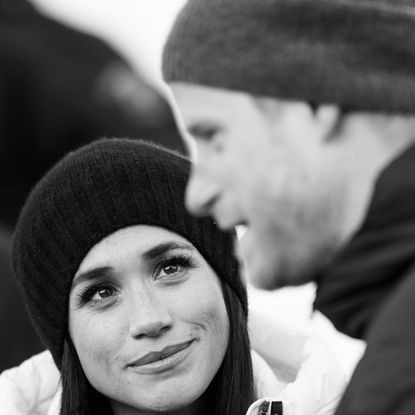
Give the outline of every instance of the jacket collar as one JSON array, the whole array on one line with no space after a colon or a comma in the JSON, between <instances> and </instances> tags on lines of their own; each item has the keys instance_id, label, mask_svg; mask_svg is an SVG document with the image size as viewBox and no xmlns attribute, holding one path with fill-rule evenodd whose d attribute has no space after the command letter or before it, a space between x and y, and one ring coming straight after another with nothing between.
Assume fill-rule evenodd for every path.
<instances>
[{"instance_id":1,"label":"jacket collar","mask_svg":"<svg viewBox=\"0 0 415 415\"><path fill-rule=\"evenodd\" d=\"M413 169L415 162L415 146L412 146L392 162L380 175L375 186L374 194L365 219L360 229L324 272L318 281L318 287L314 307L328 317L339 330L353 337L364 338L369 325L382 301L405 275L413 264L415 256L415 176Z\"/></svg>"}]
</instances>

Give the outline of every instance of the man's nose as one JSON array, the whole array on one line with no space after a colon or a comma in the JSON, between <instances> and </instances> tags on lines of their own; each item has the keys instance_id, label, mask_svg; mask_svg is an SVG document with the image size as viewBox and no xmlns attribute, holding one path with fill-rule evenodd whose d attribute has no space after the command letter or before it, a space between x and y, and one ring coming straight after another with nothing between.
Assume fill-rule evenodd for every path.
<instances>
[{"instance_id":1,"label":"man's nose","mask_svg":"<svg viewBox=\"0 0 415 415\"><path fill-rule=\"evenodd\" d=\"M196 166L192 171L186 190L186 207L191 214L198 216L203 216L211 214L214 206L218 198L219 190L215 182L205 174L202 174Z\"/></svg>"},{"instance_id":2,"label":"man's nose","mask_svg":"<svg viewBox=\"0 0 415 415\"><path fill-rule=\"evenodd\" d=\"M139 293L135 293L129 300L130 305L128 310L129 318L129 331L131 336L135 338L145 336L152 337L156 337L171 327L173 323L173 319L166 306L166 302L160 301L155 294L151 292L152 288L141 289Z\"/></svg>"}]
</instances>

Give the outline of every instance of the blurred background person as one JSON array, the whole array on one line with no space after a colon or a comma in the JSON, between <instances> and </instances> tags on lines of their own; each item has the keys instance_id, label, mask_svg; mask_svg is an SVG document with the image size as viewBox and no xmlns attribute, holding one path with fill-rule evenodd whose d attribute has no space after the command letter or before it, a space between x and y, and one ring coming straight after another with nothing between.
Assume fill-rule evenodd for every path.
<instances>
[{"instance_id":1,"label":"blurred background person","mask_svg":"<svg viewBox=\"0 0 415 415\"><path fill-rule=\"evenodd\" d=\"M0 226L0 279L1 283L0 296L0 323L2 334L0 341L0 371L17 363L22 357L30 355L30 353L43 350L44 348L39 338L35 333L25 308L21 294L13 276L10 261L10 253L11 247L9 231Z\"/></svg>"},{"instance_id":2,"label":"blurred background person","mask_svg":"<svg viewBox=\"0 0 415 415\"><path fill-rule=\"evenodd\" d=\"M84 143L102 136L127 136L153 139L175 150L184 151L180 137L165 133L176 128L169 106L158 92L143 81L114 50L96 38L76 31L37 13L33 6L24 0L0 0L0 138L0 176L3 199L0 208L0 220L12 226L28 191L39 176L66 152Z\"/></svg>"},{"instance_id":3,"label":"blurred background person","mask_svg":"<svg viewBox=\"0 0 415 415\"><path fill-rule=\"evenodd\" d=\"M39 13L32 4L24 0L0 0L0 228L1 235L0 256L0 278L1 290L0 327L5 334L0 341L0 371L17 363L42 348L27 319L8 264L9 242L18 213L28 193L36 181L60 158L69 151L102 136L116 136L149 139L183 153L184 149L170 108L160 92L143 80L118 53L101 40L63 25Z\"/></svg>"}]
</instances>

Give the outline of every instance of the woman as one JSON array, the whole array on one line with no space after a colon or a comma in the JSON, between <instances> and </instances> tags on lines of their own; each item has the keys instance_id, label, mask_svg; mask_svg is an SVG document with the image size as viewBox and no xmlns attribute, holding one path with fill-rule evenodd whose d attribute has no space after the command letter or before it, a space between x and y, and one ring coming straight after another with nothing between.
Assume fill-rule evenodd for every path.
<instances>
[{"instance_id":1,"label":"woman","mask_svg":"<svg viewBox=\"0 0 415 415\"><path fill-rule=\"evenodd\" d=\"M256 399L267 394L296 398L292 391L310 388L302 395L313 394L311 413L331 413L344 385L338 376L326 378L314 386L308 370L294 375L285 373L278 379L258 356L251 357L247 328L247 292L238 275L238 266L233 254L233 234L221 232L210 219L194 219L187 214L183 201L190 163L180 156L146 143L121 139L99 141L70 154L54 167L38 184L30 195L20 216L13 245L13 267L22 287L31 317L61 374L61 391L46 410L48 414L139 414L158 413L181 414L243 414L280 413L280 408L285 405L285 413L302 413L299 402L273 402L269 399ZM335 379L335 389L326 394L328 379ZM297 381L290 383L285 380L291 376Z\"/></svg>"}]
</instances>

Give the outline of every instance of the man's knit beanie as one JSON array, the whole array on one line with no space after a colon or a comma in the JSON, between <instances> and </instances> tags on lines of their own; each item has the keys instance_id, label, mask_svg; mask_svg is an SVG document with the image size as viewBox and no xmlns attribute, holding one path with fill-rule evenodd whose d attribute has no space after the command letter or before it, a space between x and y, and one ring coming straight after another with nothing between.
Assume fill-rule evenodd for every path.
<instances>
[{"instance_id":1,"label":"man's knit beanie","mask_svg":"<svg viewBox=\"0 0 415 415\"><path fill-rule=\"evenodd\" d=\"M376 112L403 113L415 113L415 0L189 0L180 13L165 45L163 57L163 77L168 82L184 82L247 92L254 95L318 103L334 103L346 109Z\"/></svg>"},{"instance_id":2,"label":"man's knit beanie","mask_svg":"<svg viewBox=\"0 0 415 415\"><path fill-rule=\"evenodd\" d=\"M247 316L247 300L245 287L239 277L237 262L233 254L234 233L220 231L211 218L194 218L187 213L184 203L185 191L190 169L190 162L181 156L157 146L136 140L120 139L103 139L95 142L69 154L49 171L31 192L20 215L14 238L12 253L14 272L21 284L29 313L43 341L52 354L56 364L60 367L63 349L63 342L68 333L68 301L72 280L84 257L95 244L115 231L132 225L143 224L165 228L183 236L194 245L215 271L220 279L231 287L240 301L243 311Z\"/></svg>"}]
</instances>

